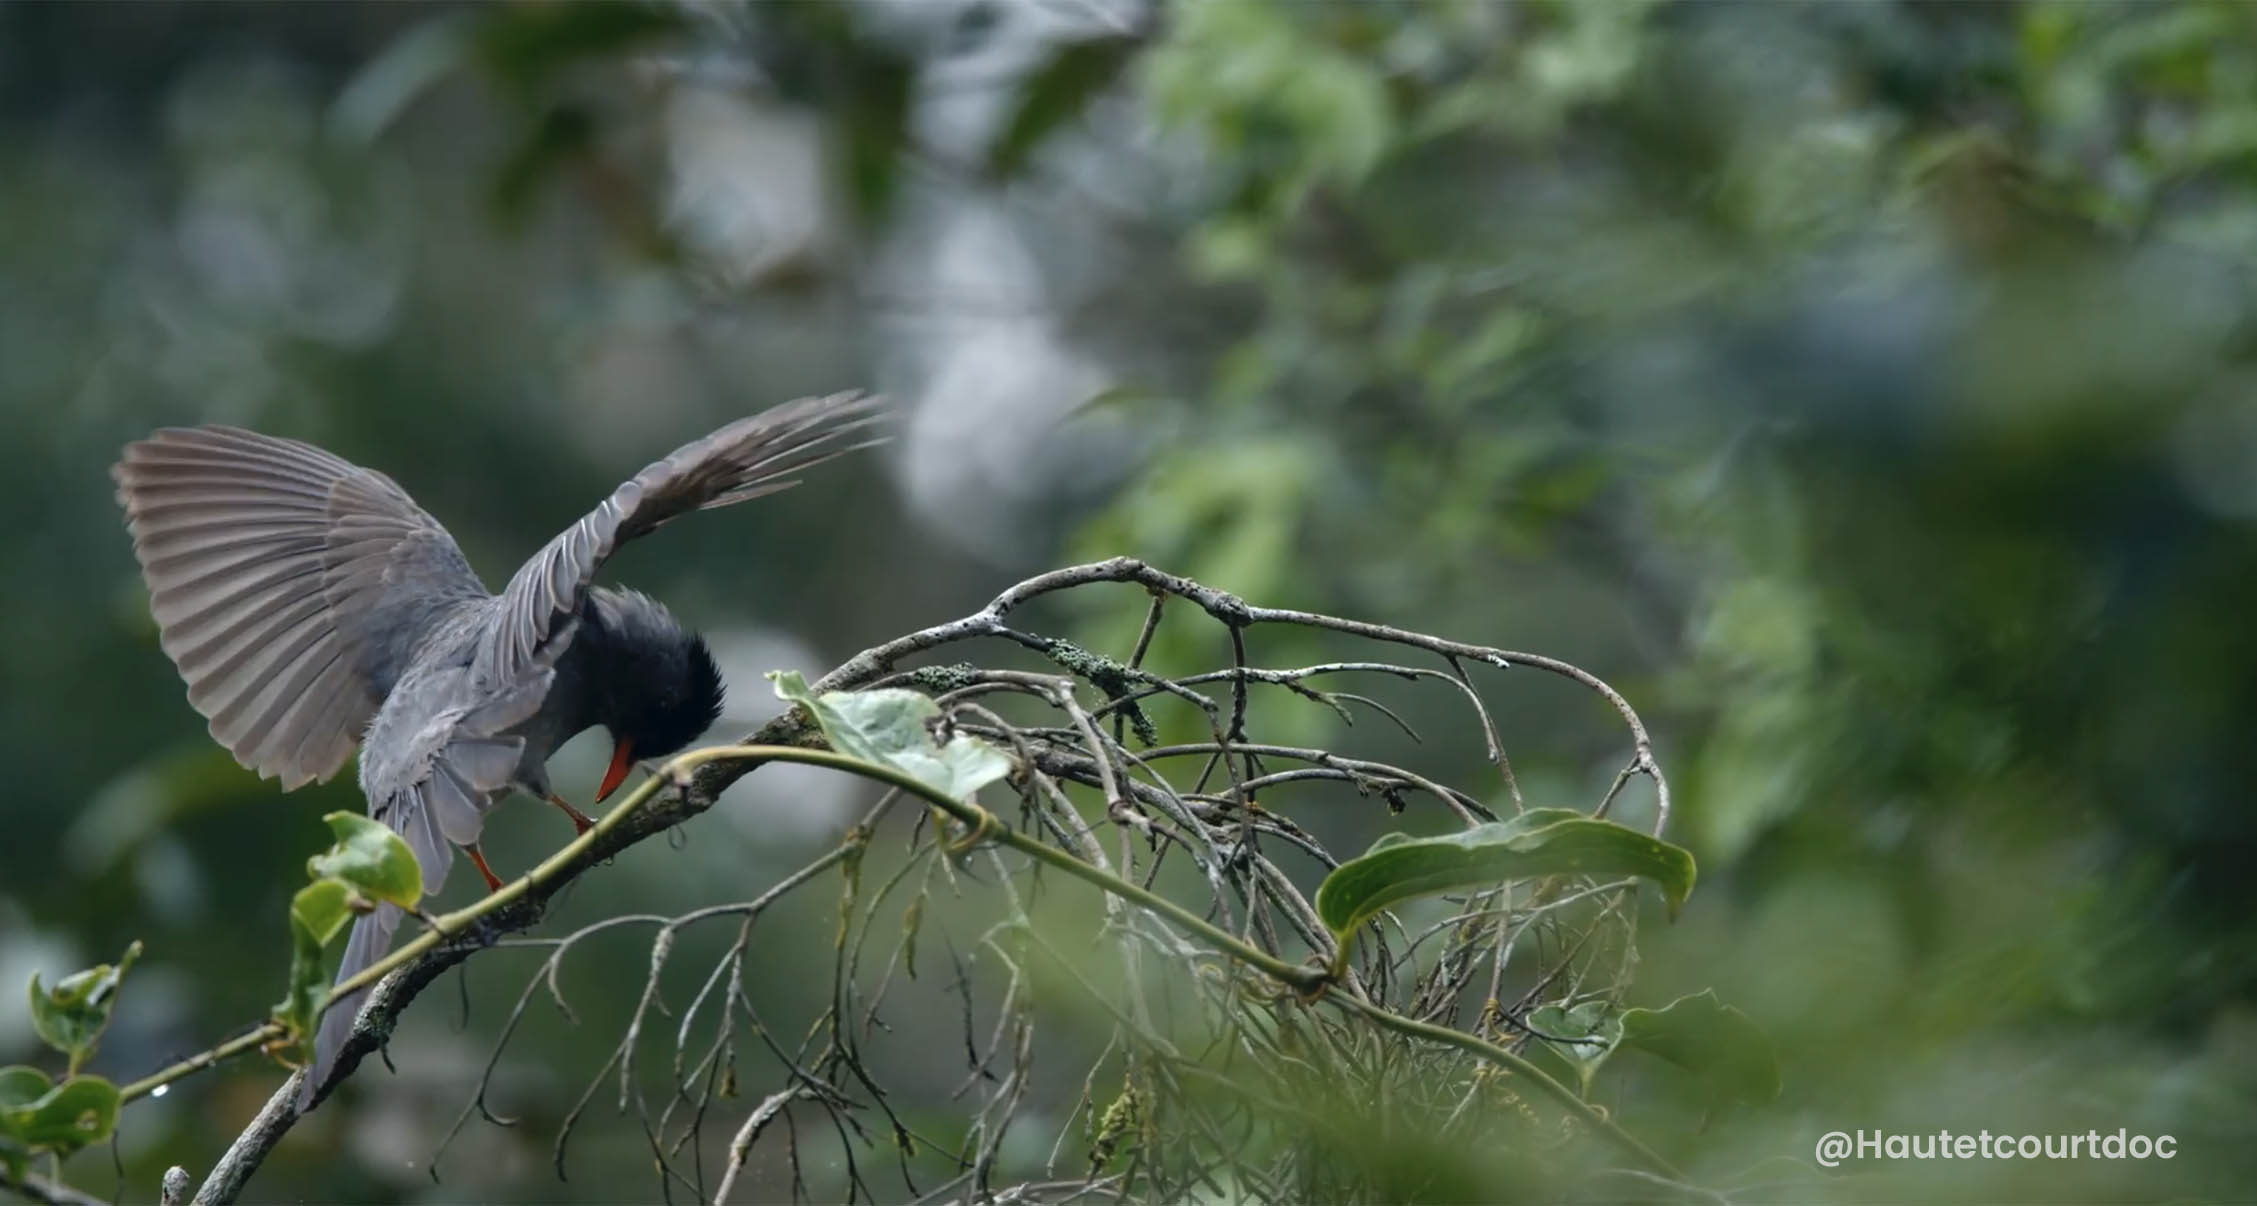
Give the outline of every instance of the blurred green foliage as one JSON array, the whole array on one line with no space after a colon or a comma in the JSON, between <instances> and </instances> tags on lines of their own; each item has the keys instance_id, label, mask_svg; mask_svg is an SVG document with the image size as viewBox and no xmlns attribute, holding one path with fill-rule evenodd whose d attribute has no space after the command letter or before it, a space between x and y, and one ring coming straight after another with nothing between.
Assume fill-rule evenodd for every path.
<instances>
[{"instance_id":1,"label":"blurred green foliage","mask_svg":"<svg viewBox=\"0 0 2257 1206\"><path fill-rule=\"evenodd\" d=\"M2145 1127L2191 1145L2173 1167L1887 1168L1874 1192L2052 1196L2231 1193L2253 1090L2250 766L2252 537L2252 255L2257 252L2253 10L2246 6L2075 3L2003 5L1186 5L1143 63L1153 107L1225 165L1182 236L1187 277L1220 313L1210 375L1167 382L1205 446L1160 456L1144 482L1084 532L1084 551L1122 547L1256 596L1421 622L1578 658L1668 707L1664 758L1687 786L1678 830L1723 889L1676 930L1647 934L1649 989L1719 985L1785 1037L1786 1101L1711 1131L1684 1158L1726 1178L1841 1126ZM1516 711L1507 744L1552 759L1570 738L1551 715ZM1291 485L1264 471L1252 436L1300 445ZM1658 1118L1667 1094L1625 1100L1624 1119Z\"/></svg>"},{"instance_id":2,"label":"blurred green foliage","mask_svg":"<svg viewBox=\"0 0 2257 1206\"><path fill-rule=\"evenodd\" d=\"M1093 300L1059 323L1123 384L1067 427L1121 415L1149 439L1133 474L1020 562L1131 553L1266 604L1309 606L1567 657L1606 675L1646 709L1681 796L1670 835L1701 859L1704 891L1674 926L1643 929L1641 994L1657 1004L1716 984L1779 1044L1779 1101L1715 1113L1697 1076L1636 1073L1605 1104L1710 1186L1762 1183L1830 1129L2140 1130L2179 1138L2175 1161L1876 1165L1787 1197L2128 1199L2245 1194L2257 1097L2255 820L2257 669L2257 9L2241 3L1337 3L1173 2L1035 42L997 82L994 126L958 162L930 148L948 55L1012 34L1017 5L760 5L748 9L6 6L0 22L0 405L22 450L8 477L0 747L20 781L0 810L0 967L147 939L150 954L102 1064L137 1072L260 1014L284 955L238 928L280 914L319 812L359 805L344 783L279 801L209 747L156 648L101 470L120 443L163 421L237 421L315 439L400 476L493 576L646 457L753 405L871 378L919 401L881 251L934 237L935 192L966 188L1015 206L1029 255ZM755 511L682 526L619 572L710 624L773 620L840 654L981 599L1005 575L930 540L858 491L809 484L859 517L844 548ZM673 61L817 125L827 205L850 219L755 280L716 285L659 184L670 92L649 64ZM1588 714L1535 684L1492 703L1531 805L1574 799L1620 769ZM422 1156L363 1141L353 1161L284 1153L262 1183L279 1195L366 1199L413 1194ZM206 1087L211 1115L152 1115L127 1167L206 1162L266 1082L253 1073ZM1503 1197L1528 1185L1508 1155L1425 1151L1403 1136L1406 1196ZM565 1187L508 1139L485 1192L531 1197L647 1193L632 1140ZM1137 599L1080 619L1089 649L1125 651L1143 614ZM562 1026L530 1034L576 1084L592 1062ZM649 872L605 900L634 908L694 877ZM1302 818L1356 849L1386 818ZM412 1096L368 1088L367 1118L413 1116ZM1321 645L1257 647L1263 665L1318 658ZM1163 629L1156 664L1210 653ZM1131 1147L1135 1109L1119 1104L1101 1130ZM1310 739L1337 735L1337 717L1310 706Z\"/></svg>"}]
</instances>

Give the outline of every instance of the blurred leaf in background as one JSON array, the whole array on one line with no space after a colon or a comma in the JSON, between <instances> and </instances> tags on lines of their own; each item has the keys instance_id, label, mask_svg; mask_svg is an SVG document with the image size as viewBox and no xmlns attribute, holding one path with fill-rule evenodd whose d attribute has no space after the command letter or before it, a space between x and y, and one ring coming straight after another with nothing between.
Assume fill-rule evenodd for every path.
<instances>
[{"instance_id":1,"label":"blurred leaf in background","mask_svg":"<svg viewBox=\"0 0 2257 1206\"><path fill-rule=\"evenodd\" d=\"M218 766L152 635L103 471L119 444L165 422L235 421L312 439L394 475L455 530L490 580L645 460L720 419L815 389L876 384L910 410L889 494L835 482L804 511L752 508L620 559L619 576L811 673L873 641L975 607L1015 571L1078 555L1134 554L1269 605L1307 606L1571 658L1647 706L1682 795L1666 836L1700 859L1703 887L1676 925L1643 930L1640 996L1656 1006L1714 984L1776 1045L1781 1096L1709 1117L1713 1086L1648 1060L1607 1105L1626 1125L1692 1137L1670 1155L1720 1185L1838 1128L2174 1133L2175 1161L1890 1165L1836 1195L2030 1200L2237 1197L2250 1181L2257 1096L2256 744L2257 656L2257 8L2223 1L2001 4L1006 3L936 0L928 5L0 6L0 405L22 452L1 488L9 578L0 751L21 778L0 811L0 968L35 958L50 976L141 936L150 954L94 1063L132 1075L261 1014L286 950L237 938L243 920L283 911L315 816L361 804L342 782L292 797ZM273 1196L389 1201L424 1192L422 1120L472 1049L435 1020L394 1044L434 1056L343 1101L367 1121L262 1173ZM1508 675L1489 706L1531 799L1600 791L1621 768L1581 701ZM648 1195L639 1137L551 1178L535 1107L446 1192L501 1199ZM571 906L636 910L762 875L758 844L635 855ZM120 1129L131 1185L174 1158L207 1161L270 1086L250 1075L201 1089L208 1105ZM567 1028L537 1026L525 1100L537 1107L592 1073ZM1125 650L1147 601L1075 616L1088 649ZM1312 808L1297 820L1351 851L1390 825L1387 817ZM1301 636L1251 644L1258 665L1305 665L1329 650ZM1514 1172L1483 1166L1432 1192L1509 1190ZM1154 665L1211 658L1163 628ZM1310 741L1341 723L1312 703Z\"/></svg>"}]
</instances>

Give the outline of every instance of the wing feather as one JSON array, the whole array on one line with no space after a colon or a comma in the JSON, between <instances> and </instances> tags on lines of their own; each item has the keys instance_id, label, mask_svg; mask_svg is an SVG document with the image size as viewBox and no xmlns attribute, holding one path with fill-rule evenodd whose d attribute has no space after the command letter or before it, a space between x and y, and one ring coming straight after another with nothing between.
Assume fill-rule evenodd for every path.
<instances>
[{"instance_id":1,"label":"wing feather","mask_svg":"<svg viewBox=\"0 0 2257 1206\"><path fill-rule=\"evenodd\" d=\"M468 845L477 842L482 828L482 802L478 794L446 760L436 762L423 794L424 805L439 832L450 842L457 845Z\"/></svg>"},{"instance_id":2,"label":"wing feather","mask_svg":"<svg viewBox=\"0 0 2257 1206\"><path fill-rule=\"evenodd\" d=\"M469 787L479 791L498 791L508 788L522 754L522 741L514 738L460 738L448 745L447 760Z\"/></svg>"},{"instance_id":3,"label":"wing feather","mask_svg":"<svg viewBox=\"0 0 2257 1206\"><path fill-rule=\"evenodd\" d=\"M883 417L882 399L854 393L799 399L734 422L646 467L524 563L501 594L500 620L477 655L480 672L488 681L515 682L551 642L567 641L583 595L598 567L617 547L688 511L722 506L797 485L795 474L878 441L863 436Z\"/></svg>"},{"instance_id":4,"label":"wing feather","mask_svg":"<svg viewBox=\"0 0 2257 1206\"><path fill-rule=\"evenodd\" d=\"M212 735L245 765L292 788L332 776L349 756L420 625L441 605L486 593L443 528L390 479L307 444L231 428L165 429L128 447L113 471L165 649L185 678L191 703L209 720Z\"/></svg>"},{"instance_id":5,"label":"wing feather","mask_svg":"<svg viewBox=\"0 0 2257 1206\"><path fill-rule=\"evenodd\" d=\"M470 705L443 709L414 731L412 737L376 763L364 762L362 782L371 804L371 816L400 832L423 867L426 895L438 893L452 859L452 845L477 842L484 812L512 786L524 739L506 732L534 715L554 683L555 668L546 662L536 667L522 682Z\"/></svg>"},{"instance_id":6,"label":"wing feather","mask_svg":"<svg viewBox=\"0 0 2257 1206\"><path fill-rule=\"evenodd\" d=\"M353 689L358 678L352 667L341 658L326 669L323 676L307 689L307 697L320 701L297 728L297 744L279 752L295 765L341 765L355 748L361 731L353 726L360 695Z\"/></svg>"},{"instance_id":7,"label":"wing feather","mask_svg":"<svg viewBox=\"0 0 2257 1206\"><path fill-rule=\"evenodd\" d=\"M424 786L418 785L403 801L402 813L388 822L400 833L417 858L422 875L424 891L428 897L441 891L451 866L453 846L440 834L431 808L426 804Z\"/></svg>"}]
</instances>

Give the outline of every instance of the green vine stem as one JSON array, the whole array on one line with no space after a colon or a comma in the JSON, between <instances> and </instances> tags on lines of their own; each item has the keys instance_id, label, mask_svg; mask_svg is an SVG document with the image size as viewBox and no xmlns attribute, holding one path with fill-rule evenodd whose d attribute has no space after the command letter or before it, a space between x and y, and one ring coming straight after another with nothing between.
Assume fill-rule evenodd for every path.
<instances>
[{"instance_id":1,"label":"green vine stem","mask_svg":"<svg viewBox=\"0 0 2257 1206\"><path fill-rule=\"evenodd\" d=\"M1321 996L1387 1030L1454 1047L1499 1067L1547 1097L1649 1171L1674 1180L1682 1175L1666 1160L1527 1059L1477 1036L1402 1016L1342 990L1322 968L1290 963L1239 939L1170 900L1016 830L980 805L957 799L891 767L824 750L778 745L730 745L695 750L676 757L634 790L593 827L524 874L465 908L433 918L425 930L368 968L337 985L330 1000L372 984L570 870L581 855L658 796L663 787L688 785L690 773L711 762L793 762L845 771L911 793L948 813L969 829L966 845L990 840L1163 917L1240 962L1261 971L1305 996ZM272 1022L122 1087L120 1100L130 1102L182 1078L284 1036L281 1026Z\"/></svg>"}]
</instances>

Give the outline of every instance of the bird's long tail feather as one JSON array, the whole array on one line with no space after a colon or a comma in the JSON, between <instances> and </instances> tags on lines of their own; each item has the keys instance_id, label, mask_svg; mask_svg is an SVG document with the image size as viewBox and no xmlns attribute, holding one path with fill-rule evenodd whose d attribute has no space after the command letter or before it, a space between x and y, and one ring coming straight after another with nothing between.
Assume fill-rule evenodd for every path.
<instances>
[{"instance_id":1,"label":"bird's long tail feather","mask_svg":"<svg viewBox=\"0 0 2257 1206\"><path fill-rule=\"evenodd\" d=\"M332 1003L321 1018L314 1048L314 1057L300 1091L298 1107L301 1113L313 1107L316 1090L328 1080L368 991L364 988ZM354 921L334 983L340 983L366 969L388 953L402 912L393 905L382 905L374 912Z\"/></svg>"}]
</instances>

